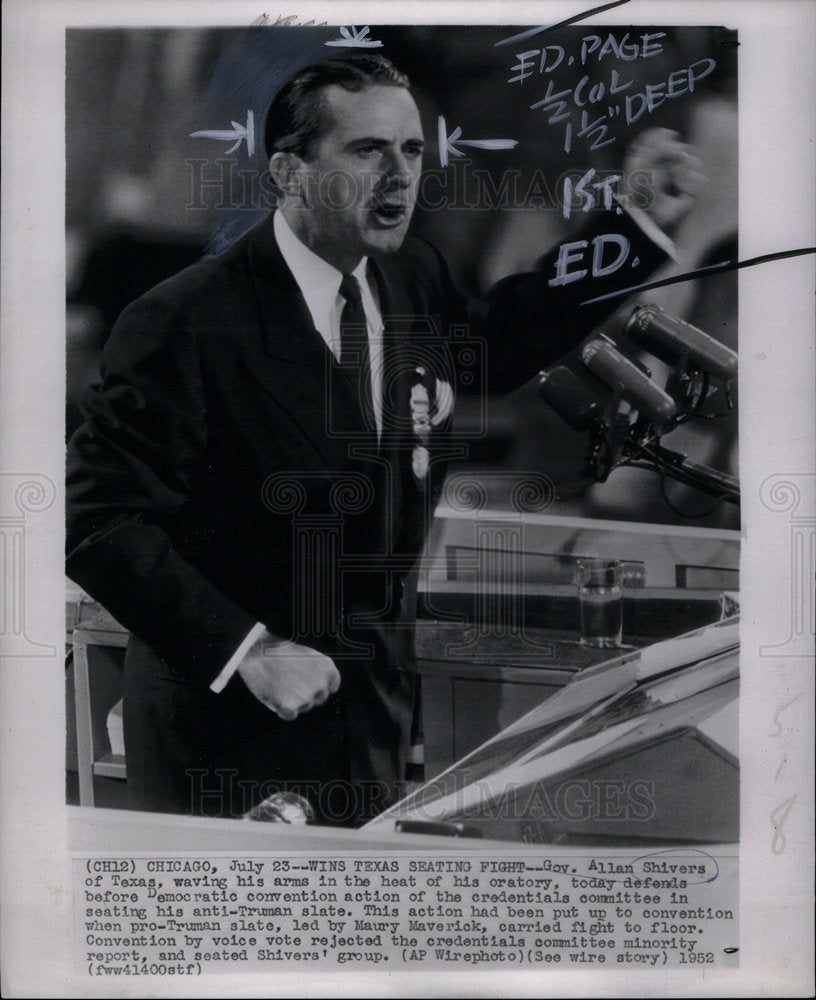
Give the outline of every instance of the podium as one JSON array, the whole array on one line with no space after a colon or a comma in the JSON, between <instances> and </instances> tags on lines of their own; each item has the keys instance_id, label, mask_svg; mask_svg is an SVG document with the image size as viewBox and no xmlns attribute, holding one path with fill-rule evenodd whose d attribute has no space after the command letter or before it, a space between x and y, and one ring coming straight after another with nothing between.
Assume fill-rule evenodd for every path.
<instances>
[{"instance_id":1,"label":"podium","mask_svg":"<svg viewBox=\"0 0 816 1000\"><path fill-rule=\"evenodd\" d=\"M432 530L418 572L416 650L421 681L425 779L434 778L573 681L580 671L608 660L607 652L579 645L579 610L574 578L578 560L588 555L620 560L624 569L623 634L626 644L642 647L714 622L723 614L723 592L739 590L739 532L571 517L530 510L519 487L536 480L506 473L489 473L477 484L462 473L453 475L436 510ZM491 490L516 499L494 508L486 502Z\"/></svg>"},{"instance_id":2,"label":"podium","mask_svg":"<svg viewBox=\"0 0 816 1000\"><path fill-rule=\"evenodd\" d=\"M528 843L647 845L738 841L739 835L738 690L738 619L732 618L615 657L577 672L566 686L371 822L370 827L389 823L419 832L432 831Z\"/></svg>"}]
</instances>

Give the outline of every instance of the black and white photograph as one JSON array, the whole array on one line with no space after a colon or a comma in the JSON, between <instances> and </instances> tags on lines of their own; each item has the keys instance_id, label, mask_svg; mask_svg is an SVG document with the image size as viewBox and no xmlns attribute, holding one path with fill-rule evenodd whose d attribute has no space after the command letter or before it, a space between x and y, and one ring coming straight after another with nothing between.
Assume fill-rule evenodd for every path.
<instances>
[{"instance_id":1,"label":"black and white photograph","mask_svg":"<svg viewBox=\"0 0 816 1000\"><path fill-rule=\"evenodd\" d=\"M807 996L812 980L812 774L813 550L813 96L812 12L800 3L743 3L610 3L592 9L560 0L524 8L402 3L256 11L243 4L43 5L35 18L14 7L16 106L5 100L4 261L4 379L3 549L4 877L3 977L14 996L327 995L720 995ZM47 889L44 854L58 903L34 905ZM19 79L38 75L36 103ZM39 965L57 939L52 973Z\"/></svg>"}]
</instances>

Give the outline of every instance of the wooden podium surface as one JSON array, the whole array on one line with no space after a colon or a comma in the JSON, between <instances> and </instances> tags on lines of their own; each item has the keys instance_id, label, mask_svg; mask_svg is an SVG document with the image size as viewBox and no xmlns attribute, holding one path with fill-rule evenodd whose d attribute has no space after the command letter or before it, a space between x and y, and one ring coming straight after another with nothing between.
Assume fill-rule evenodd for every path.
<instances>
[{"instance_id":1,"label":"wooden podium surface","mask_svg":"<svg viewBox=\"0 0 816 1000\"><path fill-rule=\"evenodd\" d=\"M417 633L418 670L421 678L422 716L425 780L435 776L563 687L579 670L609 658L610 651L581 646L576 633L558 629L527 628L522 634L504 636L485 634L475 627L420 623ZM641 639L632 645L643 645Z\"/></svg>"},{"instance_id":2,"label":"wooden podium surface","mask_svg":"<svg viewBox=\"0 0 816 1000\"><path fill-rule=\"evenodd\" d=\"M515 610L516 627L512 627L513 617L497 606L495 620L501 627L487 627L479 622L478 609L488 603L484 594L453 587L432 593L428 609L421 604L416 633L418 668L421 679L425 780L434 777L563 687L578 671L609 659L615 651L584 646L579 643L579 609L574 587L539 586L521 595L521 607ZM624 593L623 642L636 648L715 622L720 616L720 604L717 592L642 588ZM508 597L495 594L496 604ZM444 618L430 616L431 608Z\"/></svg>"}]
</instances>

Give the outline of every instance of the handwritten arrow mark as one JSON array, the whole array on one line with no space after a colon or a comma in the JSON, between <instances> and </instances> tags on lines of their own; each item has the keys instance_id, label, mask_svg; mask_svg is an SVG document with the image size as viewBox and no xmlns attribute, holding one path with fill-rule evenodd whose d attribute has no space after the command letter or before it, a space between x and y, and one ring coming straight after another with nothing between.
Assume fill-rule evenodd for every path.
<instances>
[{"instance_id":1,"label":"handwritten arrow mark","mask_svg":"<svg viewBox=\"0 0 816 1000\"><path fill-rule=\"evenodd\" d=\"M206 130L189 133L192 138L209 138L224 141L236 140L227 152L228 154L234 152L240 145L242 141L246 140L248 157L253 156L255 149L254 113L251 109L247 111L247 122L245 127L231 120L232 130Z\"/></svg>"},{"instance_id":2,"label":"handwritten arrow mark","mask_svg":"<svg viewBox=\"0 0 816 1000\"><path fill-rule=\"evenodd\" d=\"M448 155L464 156L463 152L455 147L462 146L492 150L507 149L515 148L518 144L517 140L507 139L490 139L468 140L461 139L462 130L458 126L448 135L445 117L441 115L438 118L438 145L441 165L445 167L448 163Z\"/></svg>"},{"instance_id":3,"label":"handwritten arrow mark","mask_svg":"<svg viewBox=\"0 0 816 1000\"><path fill-rule=\"evenodd\" d=\"M330 47L354 47L369 48L382 47L382 41L367 38L370 29L367 25L359 30L354 26L350 26L350 30L345 27L340 27L339 31L342 37L339 39L327 41L323 44Z\"/></svg>"}]
</instances>

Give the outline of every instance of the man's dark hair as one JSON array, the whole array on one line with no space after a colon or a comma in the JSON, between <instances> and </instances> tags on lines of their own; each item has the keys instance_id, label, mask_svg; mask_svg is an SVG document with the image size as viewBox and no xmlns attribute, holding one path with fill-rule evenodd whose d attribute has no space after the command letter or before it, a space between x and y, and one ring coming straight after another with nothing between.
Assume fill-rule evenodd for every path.
<instances>
[{"instance_id":1,"label":"man's dark hair","mask_svg":"<svg viewBox=\"0 0 816 1000\"><path fill-rule=\"evenodd\" d=\"M290 152L307 159L313 145L326 131L323 90L328 86L337 85L350 92L359 92L370 86L382 85L410 88L410 81L386 57L377 54L359 53L323 61L305 68L283 86L274 99L267 114L264 133L267 158L277 151Z\"/></svg>"}]
</instances>

